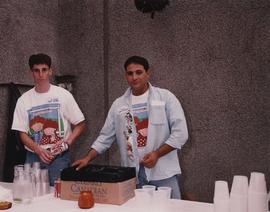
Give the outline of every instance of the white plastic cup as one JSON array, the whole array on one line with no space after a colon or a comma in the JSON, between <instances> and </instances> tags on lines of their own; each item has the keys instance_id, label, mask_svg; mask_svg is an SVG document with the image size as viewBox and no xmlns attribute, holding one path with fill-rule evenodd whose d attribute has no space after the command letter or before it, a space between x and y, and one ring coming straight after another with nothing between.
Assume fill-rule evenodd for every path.
<instances>
[{"instance_id":1,"label":"white plastic cup","mask_svg":"<svg viewBox=\"0 0 270 212\"><path fill-rule=\"evenodd\" d=\"M170 199L171 198L171 194L172 188L170 187L169 187L162 186L157 188L160 192L161 190L166 192L167 196L167 199Z\"/></svg>"},{"instance_id":2,"label":"white plastic cup","mask_svg":"<svg viewBox=\"0 0 270 212\"><path fill-rule=\"evenodd\" d=\"M152 203L153 207L152 206L153 211L161 212L165 212L169 211L168 207L169 205L168 190L163 189L159 189L155 191L154 191L153 195L153 199Z\"/></svg>"},{"instance_id":3,"label":"white plastic cup","mask_svg":"<svg viewBox=\"0 0 270 212\"><path fill-rule=\"evenodd\" d=\"M142 189L146 190L151 196L153 196L153 192L156 190L156 186L152 185L146 185L142 186Z\"/></svg>"},{"instance_id":4,"label":"white plastic cup","mask_svg":"<svg viewBox=\"0 0 270 212\"><path fill-rule=\"evenodd\" d=\"M41 169L40 173L41 185L43 195L48 194L49 192L50 187L49 184L49 178L48 169Z\"/></svg>"},{"instance_id":5,"label":"white plastic cup","mask_svg":"<svg viewBox=\"0 0 270 212\"><path fill-rule=\"evenodd\" d=\"M231 193L230 196L230 212L247 212L248 206L248 199L247 195L243 195Z\"/></svg>"},{"instance_id":6,"label":"white plastic cup","mask_svg":"<svg viewBox=\"0 0 270 212\"><path fill-rule=\"evenodd\" d=\"M252 172L250 177L249 190L253 192L263 193L263 194L267 193L267 188L266 184L265 175L263 173L257 172Z\"/></svg>"},{"instance_id":7,"label":"white plastic cup","mask_svg":"<svg viewBox=\"0 0 270 212\"><path fill-rule=\"evenodd\" d=\"M146 189L136 189L134 190L135 194L136 208L137 206L139 210L142 210L146 208L149 209L149 202L151 202L151 198L152 199L150 194L149 193Z\"/></svg>"},{"instance_id":8,"label":"white plastic cup","mask_svg":"<svg viewBox=\"0 0 270 212\"><path fill-rule=\"evenodd\" d=\"M237 176L234 176L231 190L231 194L234 194L247 196L248 192L248 178L245 176L239 175L235 175Z\"/></svg>"},{"instance_id":9,"label":"white plastic cup","mask_svg":"<svg viewBox=\"0 0 270 212\"><path fill-rule=\"evenodd\" d=\"M34 162L32 166L33 169L40 169L40 162Z\"/></svg>"},{"instance_id":10,"label":"white plastic cup","mask_svg":"<svg viewBox=\"0 0 270 212\"><path fill-rule=\"evenodd\" d=\"M227 181L223 181L219 180L220 181L215 181L214 195L214 199L227 200L229 200L229 192L228 185Z\"/></svg>"},{"instance_id":11,"label":"white plastic cup","mask_svg":"<svg viewBox=\"0 0 270 212\"><path fill-rule=\"evenodd\" d=\"M213 203L214 201L214 212L230 212L229 192L228 185L227 181L223 181L219 180L221 181L215 181L214 196Z\"/></svg>"},{"instance_id":12,"label":"white plastic cup","mask_svg":"<svg viewBox=\"0 0 270 212\"><path fill-rule=\"evenodd\" d=\"M214 199L214 212L230 212L230 203L229 198L227 199L220 199L216 198L218 199Z\"/></svg>"},{"instance_id":13,"label":"white plastic cup","mask_svg":"<svg viewBox=\"0 0 270 212\"><path fill-rule=\"evenodd\" d=\"M269 194L265 193L249 192L248 195L248 212L267 212L268 210L268 195Z\"/></svg>"},{"instance_id":14,"label":"white plastic cup","mask_svg":"<svg viewBox=\"0 0 270 212\"><path fill-rule=\"evenodd\" d=\"M31 164L29 163L25 163L24 166L24 171L30 173L31 171Z\"/></svg>"}]
</instances>

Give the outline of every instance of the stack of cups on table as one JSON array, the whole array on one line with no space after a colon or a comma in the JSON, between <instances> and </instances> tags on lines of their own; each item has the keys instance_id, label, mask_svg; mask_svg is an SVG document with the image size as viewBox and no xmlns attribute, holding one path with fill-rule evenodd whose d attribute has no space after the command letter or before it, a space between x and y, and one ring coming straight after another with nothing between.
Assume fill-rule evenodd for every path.
<instances>
[{"instance_id":1,"label":"stack of cups on table","mask_svg":"<svg viewBox=\"0 0 270 212\"><path fill-rule=\"evenodd\" d=\"M252 172L250 178L249 186L248 191L248 212L263 212L268 211L268 199L267 188L266 184L265 175L262 173L256 172Z\"/></svg>"},{"instance_id":2,"label":"stack of cups on table","mask_svg":"<svg viewBox=\"0 0 270 212\"><path fill-rule=\"evenodd\" d=\"M230 211L233 212L247 212L247 208L248 198L247 193L248 195L248 179L246 176L242 176L239 175L235 176L234 176L231 189L230 198Z\"/></svg>"},{"instance_id":3,"label":"stack of cups on table","mask_svg":"<svg viewBox=\"0 0 270 212\"><path fill-rule=\"evenodd\" d=\"M171 188L169 187L158 187L151 185L146 185L139 189L135 189L135 195L136 207L141 211L150 211L163 212L168 211L168 204L169 200L171 197Z\"/></svg>"},{"instance_id":4,"label":"stack of cups on table","mask_svg":"<svg viewBox=\"0 0 270 212\"><path fill-rule=\"evenodd\" d=\"M13 198L14 202L19 203L30 203L34 197L44 195L49 193L49 188L50 190L49 183L48 170L46 169L41 169L40 166L39 162L36 162L32 164L16 165L14 168L14 176L12 192L13 192Z\"/></svg>"},{"instance_id":5,"label":"stack of cups on table","mask_svg":"<svg viewBox=\"0 0 270 212\"><path fill-rule=\"evenodd\" d=\"M42 169L41 170L40 165L38 162L34 162L36 163L33 163L32 170L33 181L34 191L35 196L41 196L49 193L50 188L49 181L48 169Z\"/></svg>"},{"instance_id":6,"label":"stack of cups on table","mask_svg":"<svg viewBox=\"0 0 270 212\"><path fill-rule=\"evenodd\" d=\"M252 172L250 177L250 181L248 185L248 177L239 175L234 176L231 189L230 196L229 194L228 183L225 181L215 181L214 200L214 212L268 212L268 197L265 177L263 173L256 172Z\"/></svg>"},{"instance_id":7,"label":"stack of cups on table","mask_svg":"<svg viewBox=\"0 0 270 212\"><path fill-rule=\"evenodd\" d=\"M217 181L215 182L214 199L214 211L217 212L229 212L229 194L228 183L225 181Z\"/></svg>"}]
</instances>

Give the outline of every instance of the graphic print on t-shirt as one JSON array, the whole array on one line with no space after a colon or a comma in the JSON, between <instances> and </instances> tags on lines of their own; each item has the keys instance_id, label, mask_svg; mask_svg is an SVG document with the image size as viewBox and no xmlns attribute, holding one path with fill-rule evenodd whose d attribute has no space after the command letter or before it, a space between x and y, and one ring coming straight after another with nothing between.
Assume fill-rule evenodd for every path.
<instances>
[{"instance_id":1,"label":"graphic print on t-shirt","mask_svg":"<svg viewBox=\"0 0 270 212\"><path fill-rule=\"evenodd\" d=\"M140 104L136 104L132 105L133 112L134 116L135 126L136 124L137 136L137 146L138 148L145 147L147 143L147 136L148 122L147 103L138 103Z\"/></svg>"},{"instance_id":2,"label":"graphic print on t-shirt","mask_svg":"<svg viewBox=\"0 0 270 212\"><path fill-rule=\"evenodd\" d=\"M28 133L31 138L38 144L46 146L49 148L50 146L58 141L60 141L64 136L64 128L62 119L60 118L60 114L59 112L60 108L60 104L58 103L48 103L50 104L46 104L38 106L32 107L29 111L28 109L29 127L29 131Z\"/></svg>"}]
</instances>

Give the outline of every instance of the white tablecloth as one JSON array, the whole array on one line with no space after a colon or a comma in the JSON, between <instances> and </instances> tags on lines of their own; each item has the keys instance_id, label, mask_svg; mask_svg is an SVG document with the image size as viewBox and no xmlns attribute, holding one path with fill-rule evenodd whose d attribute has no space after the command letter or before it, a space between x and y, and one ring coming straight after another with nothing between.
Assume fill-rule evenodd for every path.
<instances>
[{"instance_id":1,"label":"white tablecloth","mask_svg":"<svg viewBox=\"0 0 270 212\"><path fill-rule=\"evenodd\" d=\"M52 193L41 197L34 198L32 202L28 204L17 203L13 203L12 207L6 212L82 212L82 211L101 212L157 212L150 210L140 210L136 207L135 198L131 199L122 205L121 206L106 204L95 204L93 208L89 209L80 209L77 204L77 201L73 201L63 200L59 198L55 198ZM169 203L168 209L165 211L172 212L213 212L213 204L207 203L179 200L175 200L171 199ZM12 184L8 183L0 183L0 185L6 188L11 189Z\"/></svg>"}]
</instances>

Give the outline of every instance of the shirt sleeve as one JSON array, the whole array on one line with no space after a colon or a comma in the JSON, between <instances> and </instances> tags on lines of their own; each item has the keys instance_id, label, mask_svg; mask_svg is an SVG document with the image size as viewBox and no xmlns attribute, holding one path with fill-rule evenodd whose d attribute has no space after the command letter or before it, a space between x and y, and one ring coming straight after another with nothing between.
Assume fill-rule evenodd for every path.
<instances>
[{"instance_id":1,"label":"shirt sleeve","mask_svg":"<svg viewBox=\"0 0 270 212\"><path fill-rule=\"evenodd\" d=\"M82 112L74 98L71 93L68 92L67 95L67 101L64 106L65 108L65 117L74 125L75 125L85 120L85 118Z\"/></svg>"},{"instance_id":2,"label":"shirt sleeve","mask_svg":"<svg viewBox=\"0 0 270 212\"><path fill-rule=\"evenodd\" d=\"M171 132L169 138L164 142L167 144L175 148L180 149L186 142L188 138L188 134L187 125L183 109L180 103L176 97L175 96L175 95L170 92L168 92L166 103L166 111L170 129Z\"/></svg>"},{"instance_id":3,"label":"shirt sleeve","mask_svg":"<svg viewBox=\"0 0 270 212\"><path fill-rule=\"evenodd\" d=\"M114 106L116 104L113 104L110 109L107 116L105 123L98 137L94 142L91 147L92 148L94 149L100 154L106 151L112 144L115 140L116 139L115 122L114 111L115 113Z\"/></svg>"},{"instance_id":4,"label":"shirt sleeve","mask_svg":"<svg viewBox=\"0 0 270 212\"><path fill-rule=\"evenodd\" d=\"M21 99L22 98L19 98L16 104L16 105L13 116L13 121L11 129L14 130L20 131L22 132L26 132L27 134L28 128L28 119L27 112Z\"/></svg>"}]
</instances>

